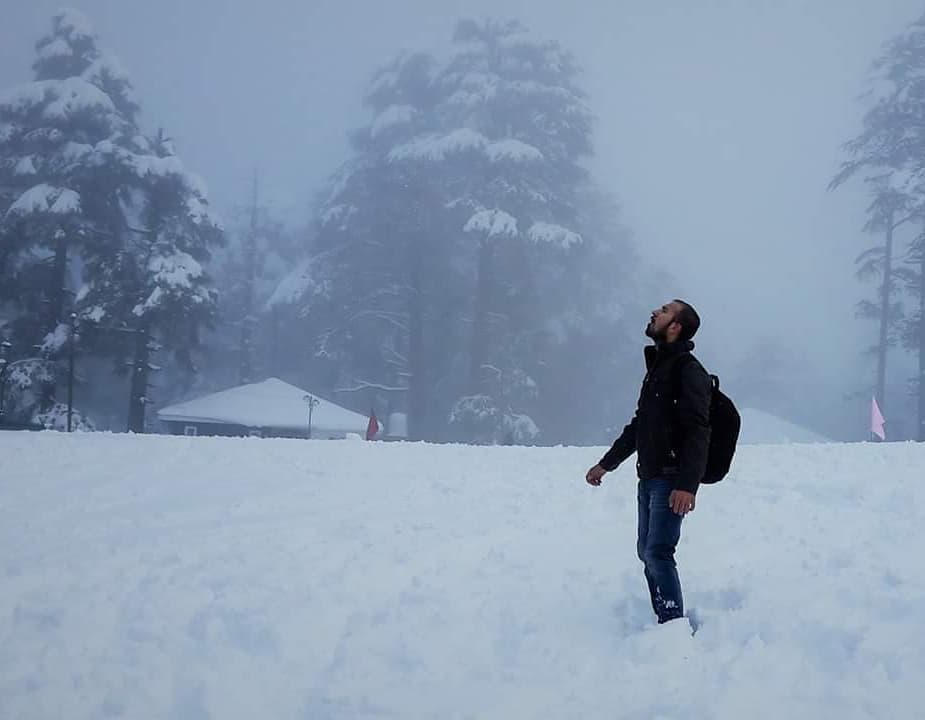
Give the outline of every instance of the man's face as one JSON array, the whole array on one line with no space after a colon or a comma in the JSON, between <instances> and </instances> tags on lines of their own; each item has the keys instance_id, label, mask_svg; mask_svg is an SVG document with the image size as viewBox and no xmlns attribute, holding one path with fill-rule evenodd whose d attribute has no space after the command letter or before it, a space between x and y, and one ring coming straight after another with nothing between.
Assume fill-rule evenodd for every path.
<instances>
[{"instance_id":1,"label":"man's face","mask_svg":"<svg viewBox=\"0 0 925 720\"><path fill-rule=\"evenodd\" d=\"M658 342L663 342L669 340L669 330L674 324L675 328L674 334L680 330L680 325L676 323L676 318L681 308L679 304L675 302L671 302L664 305L652 312L649 324L646 328L645 333L648 337Z\"/></svg>"}]
</instances>

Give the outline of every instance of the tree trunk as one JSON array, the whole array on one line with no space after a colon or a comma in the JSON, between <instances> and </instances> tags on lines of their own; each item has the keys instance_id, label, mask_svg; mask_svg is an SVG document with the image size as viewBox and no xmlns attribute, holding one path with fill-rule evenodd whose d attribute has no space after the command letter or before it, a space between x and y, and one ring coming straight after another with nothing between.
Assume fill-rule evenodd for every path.
<instances>
[{"instance_id":1,"label":"tree trunk","mask_svg":"<svg viewBox=\"0 0 925 720\"><path fill-rule=\"evenodd\" d=\"M918 396L918 425L916 437L919 442L925 442L925 239L920 248L919 271L919 317L918 340L918 382L917 386Z\"/></svg>"},{"instance_id":2,"label":"tree trunk","mask_svg":"<svg viewBox=\"0 0 925 720\"><path fill-rule=\"evenodd\" d=\"M491 299L490 295L493 281L493 247L486 239L482 239L479 246L477 285L470 357L470 373L469 382L471 394L478 394L484 390L483 381L483 368L487 355L489 335L488 320Z\"/></svg>"},{"instance_id":3,"label":"tree trunk","mask_svg":"<svg viewBox=\"0 0 925 720\"><path fill-rule=\"evenodd\" d=\"M127 428L128 432L145 433L145 409L148 401L147 394L149 378L150 341L149 332L146 328L137 332L132 336L135 344L133 362L131 370L130 387L130 397Z\"/></svg>"},{"instance_id":4,"label":"tree trunk","mask_svg":"<svg viewBox=\"0 0 925 720\"><path fill-rule=\"evenodd\" d=\"M243 244L243 314L241 325L239 380L241 384L253 382L254 378L254 358L253 345L256 320L254 316L255 308L255 285L257 254L258 210L258 188L256 174L254 179L249 233Z\"/></svg>"},{"instance_id":5,"label":"tree trunk","mask_svg":"<svg viewBox=\"0 0 925 720\"><path fill-rule=\"evenodd\" d=\"M65 297L67 286L68 246L63 232L59 231L60 235L56 240L53 265L52 292L48 318L46 322L45 333L53 332L63 317L65 308Z\"/></svg>"},{"instance_id":6,"label":"tree trunk","mask_svg":"<svg viewBox=\"0 0 925 720\"><path fill-rule=\"evenodd\" d=\"M423 290L422 286L423 242L419 237L412 245L410 262L409 329L409 381L408 436L411 441L423 439L426 411L425 366L423 336Z\"/></svg>"},{"instance_id":7,"label":"tree trunk","mask_svg":"<svg viewBox=\"0 0 925 720\"><path fill-rule=\"evenodd\" d=\"M883 281L881 291L881 311L878 355L876 397L882 413L885 406L885 387L888 335L890 316L890 303L892 291L892 260L894 224L892 211L887 218L883 275Z\"/></svg>"}]
</instances>

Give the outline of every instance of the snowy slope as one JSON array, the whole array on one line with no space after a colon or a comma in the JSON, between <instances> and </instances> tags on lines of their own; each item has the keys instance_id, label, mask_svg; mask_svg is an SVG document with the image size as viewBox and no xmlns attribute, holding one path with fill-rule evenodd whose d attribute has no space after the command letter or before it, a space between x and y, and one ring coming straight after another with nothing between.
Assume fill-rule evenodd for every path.
<instances>
[{"instance_id":1,"label":"snowy slope","mask_svg":"<svg viewBox=\"0 0 925 720\"><path fill-rule=\"evenodd\" d=\"M739 442L743 444L778 444L801 443L825 443L833 441L811 430L768 413L752 408L745 408L741 411L742 421L742 427Z\"/></svg>"},{"instance_id":2,"label":"snowy slope","mask_svg":"<svg viewBox=\"0 0 925 720\"><path fill-rule=\"evenodd\" d=\"M610 475L598 490L584 485L583 474L604 449L434 446L405 444L40 433L0 433L0 718L633 718L638 719L925 718L925 584L920 548L925 547L925 447L910 444L743 447L732 476L719 486L701 488L696 512L686 520L679 556L687 602L703 623L693 638L684 622L654 627L635 550L634 480L627 468Z\"/></svg>"}]
</instances>

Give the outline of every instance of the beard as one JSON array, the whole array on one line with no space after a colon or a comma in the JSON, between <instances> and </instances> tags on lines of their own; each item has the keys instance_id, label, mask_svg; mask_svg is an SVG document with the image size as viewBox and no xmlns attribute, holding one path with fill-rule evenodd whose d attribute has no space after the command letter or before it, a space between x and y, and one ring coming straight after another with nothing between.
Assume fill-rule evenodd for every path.
<instances>
[{"instance_id":1,"label":"beard","mask_svg":"<svg viewBox=\"0 0 925 720\"><path fill-rule=\"evenodd\" d=\"M651 322L646 326L645 335L657 343L665 342L667 339L665 330L659 331L654 328L654 324Z\"/></svg>"}]
</instances>

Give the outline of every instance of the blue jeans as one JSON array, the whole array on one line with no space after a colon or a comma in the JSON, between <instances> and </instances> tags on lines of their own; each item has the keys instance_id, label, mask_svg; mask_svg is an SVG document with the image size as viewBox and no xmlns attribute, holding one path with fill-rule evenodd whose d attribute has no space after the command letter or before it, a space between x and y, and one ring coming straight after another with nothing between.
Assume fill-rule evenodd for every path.
<instances>
[{"instance_id":1,"label":"blue jeans","mask_svg":"<svg viewBox=\"0 0 925 720\"><path fill-rule=\"evenodd\" d=\"M644 564L644 570L652 604L660 624L683 616L683 601L681 588L674 558L675 550L680 537L682 517L671 510L668 501L674 483L661 477L638 481L638 529L637 554Z\"/></svg>"}]
</instances>

